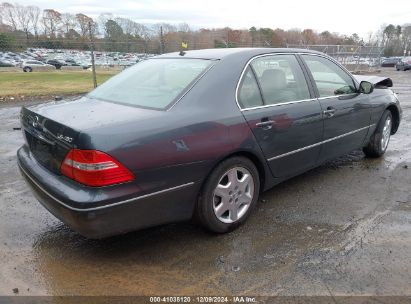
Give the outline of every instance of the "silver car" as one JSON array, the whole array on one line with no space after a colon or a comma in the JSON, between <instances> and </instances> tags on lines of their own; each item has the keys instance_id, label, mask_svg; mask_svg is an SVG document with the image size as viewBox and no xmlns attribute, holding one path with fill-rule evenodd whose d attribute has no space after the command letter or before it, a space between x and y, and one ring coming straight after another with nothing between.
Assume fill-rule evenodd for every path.
<instances>
[{"instance_id":1,"label":"silver car","mask_svg":"<svg viewBox=\"0 0 411 304\"><path fill-rule=\"evenodd\" d=\"M23 61L22 65L21 65L24 72L31 72L34 70L53 70L56 68L52 65L43 63L43 62L35 60L26 60L28 61Z\"/></svg>"}]
</instances>

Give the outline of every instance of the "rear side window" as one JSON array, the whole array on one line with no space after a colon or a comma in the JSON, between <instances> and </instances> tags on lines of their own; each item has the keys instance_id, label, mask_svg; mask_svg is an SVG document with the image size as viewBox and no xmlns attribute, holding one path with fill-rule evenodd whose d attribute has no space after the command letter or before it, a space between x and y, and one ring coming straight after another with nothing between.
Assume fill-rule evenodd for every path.
<instances>
[{"instance_id":1,"label":"rear side window","mask_svg":"<svg viewBox=\"0 0 411 304\"><path fill-rule=\"evenodd\" d=\"M268 105L301 100L310 99L310 95L307 83L298 61L294 55L272 55L256 58L251 64L256 73L262 92L264 103Z\"/></svg>"},{"instance_id":2,"label":"rear side window","mask_svg":"<svg viewBox=\"0 0 411 304\"><path fill-rule=\"evenodd\" d=\"M239 89L238 98L239 104L242 109L247 108L257 107L263 105L263 103L258 85L253 72L249 66L247 68L241 81Z\"/></svg>"},{"instance_id":3,"label":"rear side window","mask_svg":"<svg viewBox=\"0 0 411 304\"><path fill-rule=\"evenodd\" d=\"M323 57L310 55L302 55L307 65L310 70L316 84L320 97L327 97L346 94L351 94L356 92L355 85L353 80L343 69L333 62Z\"/></svg>"},{"instance_id":4,"label":"rear side window","mask_svg":"<svg viewBox=\"0 0 411 304\"><path fill-rule=\"evenodd\" d=\"M116 103L148 108L159 109L165 109L184 92L187 87L191 84L212 65L213 61L200 59L187 59L152 59L143 61L138 63L112 78L91 92L88 96L94 98Z\"/></svg>"}]
</instances>

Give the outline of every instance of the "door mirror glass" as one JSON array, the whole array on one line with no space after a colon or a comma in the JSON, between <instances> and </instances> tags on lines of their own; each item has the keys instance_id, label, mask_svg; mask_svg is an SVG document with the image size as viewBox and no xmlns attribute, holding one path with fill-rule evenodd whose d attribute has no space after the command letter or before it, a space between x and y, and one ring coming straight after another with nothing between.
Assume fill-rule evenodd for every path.
<instances>
[{"instance_id":1,"label":"door mirror glass","mask_svg":"<svg viewBox=\"0 0 411 304\"><path fill-rule=\"evenodd\" d=\"M373 84L367 81L361 81L359 88L360 93L368 94L372 93L374 88Z\"/></svg>"}]
</instances>

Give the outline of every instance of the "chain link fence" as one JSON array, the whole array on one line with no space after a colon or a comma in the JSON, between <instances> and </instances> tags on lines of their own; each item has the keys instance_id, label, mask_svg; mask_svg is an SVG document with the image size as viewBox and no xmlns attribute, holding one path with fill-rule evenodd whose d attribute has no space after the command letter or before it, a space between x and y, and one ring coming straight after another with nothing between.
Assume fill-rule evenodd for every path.
<instances>
[{"instance_id":1,"label":"chain link fence","mask_svg":"<svg viewBox=\"0 0 411 304\"><path fill-rule=\"evenodd\" d=\"M367 71L376 71L380 67L384 51L384 47L370 46L346 45L287 45L288 48L300 48L313 50L322 52L332 57L345 66L349 70L354 72Z\"/></svg>"}]
</instances>

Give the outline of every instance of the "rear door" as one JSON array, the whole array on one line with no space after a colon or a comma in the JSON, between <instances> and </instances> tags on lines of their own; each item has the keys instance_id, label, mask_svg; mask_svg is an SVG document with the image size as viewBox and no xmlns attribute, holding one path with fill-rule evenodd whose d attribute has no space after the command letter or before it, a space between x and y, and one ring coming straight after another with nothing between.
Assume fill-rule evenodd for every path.
<instances>
[{"instance_id":1,"label":"rear door","mask_svg":"<svg viewBox=\"0 0 411 304\"><path fill-rule=\"evenodd\" d=\"M320 159L321 162L349 152L362 146L366 135L368 131L371 117L371 105L369 95L357 93L357 84L348 72L331 60L323 56L310 54L301 55L306 65L318 92L318 99L321 105L324 121L324 135Z\"/></svg>"},{"instance_id":2,"label":"rear door","mask_svg":"<svg viewBox=\"0 0 411 304\"><path fill-rule=\"evenodd\" d=\"M319 156L320 148L316 143L321 142L323 133L323 124L320 104L314 95L306 80L306 76L296 56L292 54L275 54L260 56L253 59L245 70L239 85L237 99L242 112L254 134L268 162L274 177L285 177L294 175L315 165Z\"/></svg>"}]
</instances>

